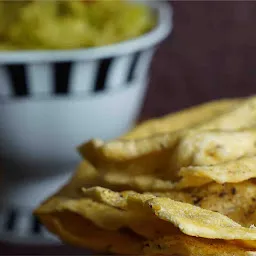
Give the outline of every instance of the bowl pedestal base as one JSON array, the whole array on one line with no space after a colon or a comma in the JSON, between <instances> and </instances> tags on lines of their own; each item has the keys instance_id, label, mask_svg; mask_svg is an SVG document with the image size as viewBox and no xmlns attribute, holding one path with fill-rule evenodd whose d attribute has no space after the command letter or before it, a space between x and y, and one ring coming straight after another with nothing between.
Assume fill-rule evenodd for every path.
<instances>
[{"instance_id":1,"label":"bowl pedestal base","mask_svg":"<svg viewBox=\"0 0 256 256\"><path fill-rule=\"evenodd\" d=\"M4 176L0 183L0 241L5 242L19 244L36 244L40 245L45 244L59 244L60 242L55 236L51 234L39 223L37 219L32 213L35 208L47 197L55 192L68 180L72 173L73 172L67 172L53 176L28 178L26 177L21 178Z\"/></svg>"}]
</instances>

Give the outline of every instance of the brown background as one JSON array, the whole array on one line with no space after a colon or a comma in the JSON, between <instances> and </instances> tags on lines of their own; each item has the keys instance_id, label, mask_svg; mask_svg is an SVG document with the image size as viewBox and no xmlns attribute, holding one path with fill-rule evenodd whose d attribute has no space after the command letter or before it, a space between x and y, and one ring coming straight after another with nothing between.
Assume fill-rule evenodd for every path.
<instances>
[{"instance_id":1,"label":"brown background","mask_svg":"<svg viewBox=\"0 0 256 256\"><path fill-rule=\"evenodd\" d=\"M141 115L143 119L154 116L159 116L172 111L212 99L227 97L233 97L249 95L256 92L256 2L211 2L207 1L201 2L186 2L177 1L172 3L174 10L174 29L172 34L160 47L154 60L152 68L152 79L143 110ZM78 253L82 251L68 247L42 248L35 247L31 248L17 247L0 244L0 255L20 255L25 254L42 255L53 254L65 255Z\"/></svg>"},{"instance_id":2,"label":"brown background","mask_svg":"<svg viewBox=\"0 0 256 256\"><path fill-rule=\"evenodd\" d=\"M159 50L153 63L152 72L152 79L142 114L144 118L155 116L159 116L171 111L212 99L227 97L245 96L256 92L256 2L247 2L243 1L237 2L205 1L196 2L176 1L172 3L174 10L174 27L172 35L165 41Z\"/></svg>"}]
</instances>

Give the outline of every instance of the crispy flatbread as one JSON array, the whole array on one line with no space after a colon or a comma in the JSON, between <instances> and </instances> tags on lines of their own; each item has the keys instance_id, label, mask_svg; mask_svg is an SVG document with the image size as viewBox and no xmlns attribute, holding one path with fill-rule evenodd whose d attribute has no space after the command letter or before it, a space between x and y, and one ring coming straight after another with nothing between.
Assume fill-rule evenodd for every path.
<instances>
[{"instance_id":1,"label":"crispy flatbread","mask_svg":"<svg viewBox=\"0 0 256 256\"><path fill-rule=\"evenodd\" d=\"M176 188L181 188L196 187L209 183L213 181L220 184L229 183L236 183L245 181L256 177L256 156L242 157L238 159L219 164L210 166L195 166L183 167L177 174L182 177L180 181L176 184Z\"/></svg>"},{"instance_id":2,"label":"crispy flatbread","mask_svg":"<svg viewBox=\"0 0 256 256\"><path fill-rule=\"evenodd\" d=\"M151 136L152 134L161 133L168 133L173 131L182 129L186 128L190 128L200 123L205 122L205 120L210 119L234 107L243 101L245 99L223 99L206 103L185 109L168 115L161 118L153 119L144 122L140 124L120 138L125 139L139 139Z\"/></svg>"},{"instance_id":3,"label":"crispy flatbread","mask_svg":"<svg viewBox=\"0 0 256 256\"><path fill-rule=\"evenodd\" d=\"M247 181L239 183L229 183L223 184L211 183L207 185L197 188L192 188L188 190L182 191L157 192L154 192L153 195L163 197L167 197L179 201L188 203L210 210L215 211L227 216L237 222L244 226L250 227L251 225L256 223L256 183L252 181Z\"/></svg>"},{"instance_id":4,"label":"crispy flatbread","mask_svg":"<svg viewBox=\"0 0 256 256\"><path fill-rule=\"evenodd\" d=\"M79 152L97 167L100 162L98 161L104 161L104 163L108 161L125 161L131 159L137 158L141 156L166 149L170 149L174 147L178 140L183 136L187 134L187 131L208 130L234 130L254 127L256 116L256 97L251 97L232 108L231 110L225 111L221 114L214 117L210 120L202 123L200 123L191 129L187 129L175 130L171 132L162 134L149 134L151 136L135 140L134 139L128 140L114 140L106 143L99 139L94 139L84 144L79 147Z\"/></svg>"},{"instance_id":5,"label":"crispy flatbread","mask_svg":"<svg viewBox=\"0 0 256 256\"><path fill-rule=\"evenodd\" d=\"M178 235L174 236L163 237L152 241L148 241L144 243L144 247L143 251L145 255L158 255L193 256L213 256L217 255L226 256L255 256L256 252L251 251L251 252L234 244L228 243L222 240L197 238L184 235Z\"/></svg>"}]
</instances>

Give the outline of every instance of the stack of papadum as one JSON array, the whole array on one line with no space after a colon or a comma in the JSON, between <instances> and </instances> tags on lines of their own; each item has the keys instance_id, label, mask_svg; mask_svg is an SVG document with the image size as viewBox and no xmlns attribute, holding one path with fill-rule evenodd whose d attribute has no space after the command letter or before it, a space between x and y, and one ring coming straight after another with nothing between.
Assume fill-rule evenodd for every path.
<instances>
[{"instance_id":1,"label":"stack of papadum","mask_svg":"<svg viewBox=\"0 0 256 256\"><path fill-rule=\"evenodd\" d=\"M256 255L256 104L256 96L245 99L225 100L215 101L181 111L162 118L146 121L121 138L107 142L97 139L92 140L82 145L79 150L84 159L71 180L57 193L42 204L35 212L45 226L67 243L104 253L200 256L217 255L231 256Z\"/></svg>"}]
</instances>

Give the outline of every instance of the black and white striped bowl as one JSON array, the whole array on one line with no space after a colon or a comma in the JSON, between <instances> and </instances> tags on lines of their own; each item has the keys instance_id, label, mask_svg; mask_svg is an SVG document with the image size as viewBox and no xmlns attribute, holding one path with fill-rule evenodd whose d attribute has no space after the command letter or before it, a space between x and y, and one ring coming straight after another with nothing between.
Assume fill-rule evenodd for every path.
<instances>
[{"instance_id":1,"label":"black and white striped bowl","mask_svg":"<svg viewBox=\"0 0 256 256\"><path fill-rule=\"evenodd\" d=\"M15 187L15 195L11 190L1 191L4 195L4 204L10 204L16 209L26 201L26 207L33 208L45 195L48 187L44 186L34 193L27 189L25 176L30 178L30 183L34 185L33 175L39 185L40 181L38 175L51 175L54 182L54 175L72 171L79 160L79 157L75 150L77 145L93 137L108 139L118 136L125 132L133 125L141 107L149 78L148 71L156 46L170 33L172 26L171 10L169 4L161 1L146 1L158 17L158 24L152 31L137 38L113 45L95 48L60 51L18 51L0 52L0 158L10 182L14 176L15 183L22 184ZM19 200L19 205L14 205L16 196ZM0 229L0 237L5 235L5 231ZM0 194L0 204L3 204L3 199ZM17 232L13 229L13 236ZM56 181L55 187L60 184ZM30 193L31 198L27 198Z\"/></svg>"},{"instance_id":2,"label":"black and white striped bowl","mask_svg":"<svg viewBox=\"0 0 256 256\"><path fill-rule=\"evenodd\" d=\"M171 29L171 14L169 5L161 1L157 2L147 1L151 6L158 16L158 24L152 31L138 38L113 45L88 49L61 51L26 51L0 52L0 152L0 157L4 160L5 168L16 171L18 165L20 171L29 172L54 172L74 166L78 159L78 155L74 150L77 145L93 137L108 139L118 136L128 130L133 124L135 119L139 113L148 80L148 70L156 45L166 37Z\"/></svg>"}]
</instances>

